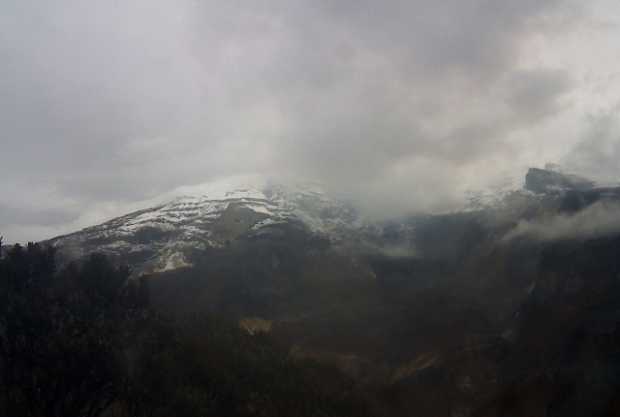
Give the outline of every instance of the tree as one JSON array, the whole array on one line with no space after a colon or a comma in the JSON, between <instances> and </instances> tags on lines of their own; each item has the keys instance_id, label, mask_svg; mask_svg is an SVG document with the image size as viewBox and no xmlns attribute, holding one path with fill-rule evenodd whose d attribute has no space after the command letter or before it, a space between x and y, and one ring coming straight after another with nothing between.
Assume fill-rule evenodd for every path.
<instances>
[{"instance_id":1,"label":"tree","mask_svg":"<svg viewBox=\"0 0 620 417\"><path fill-rule=\"evenodd\" d=\"M129 269L113 267L103 255L93 255L81 264L71 264L57 273L54 249L31 243L25 248L19 245L12 247L0 261L0 384L2 388L0 406L7 416L94 417L99 415L114 402L123 384L124 372L120 359L126 348L126 334L139 318L145 306L139 296L142 292L134 288L141 282L129 282Z\"/></svg>"},{"instance_id":2,"label":"tree","mask_svg":"<svg viewBox=\"0 0 620 417\"><path fill-rule=\"evenodd\" d=\"M238 327L237 322L222 318L194 316L178 320L149 311L146 278L130 279L130 270L114 266L104 256L95 255L57 270L54 249L35 244L15 245L0 260L0 415L27 417L114 417L274 416L291 416L308 417L333 415L352 416L368 415L366 401L357 394L349 380L338 374L296 362L286 350L267 335L252 336Z\"/></svg>"}]
</instances>

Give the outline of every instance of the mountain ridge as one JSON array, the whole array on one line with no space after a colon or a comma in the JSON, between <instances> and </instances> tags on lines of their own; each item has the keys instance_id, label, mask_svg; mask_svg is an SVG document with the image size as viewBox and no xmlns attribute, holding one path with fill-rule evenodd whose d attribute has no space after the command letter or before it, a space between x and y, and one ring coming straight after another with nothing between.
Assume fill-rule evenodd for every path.
<instances>
[{"instance_id":1,"label":"mountain ridge","mask_svg":"<svg viewBox=\"0 0 620 417\"><path fill-rule=\"evenodd\" d=\"M133 266L137 274L167 271L192 265L188 255L191 251L225 247L237 239L274 233L279 225L295 224L307 233L327 240L334 248L408 256L415 256L414 230L419 222L434 215L419 215L384 221L372 221L365 218L351 205L331 197L316 183L290 183L285 185L260 177L241 177L233 181L220 181L179 188L168 200L75 232L53 238L47 242L58 248L67 259L76 259L93 252L101 252ZM584 178L547 169L531 168L527 173L523 190L501 191L491 201L478 204L473 208L441 215L449 217L468 212L493 214L488 218L502 217L503 227L529 220L532 215L545 219L554 213L573 213L589 206L595 202L620 199L620 187L598 187L595 183Z\"/></svg>"},{"instance_id":2,"label":"mountain ridge","mask_svg":"<svg viewBox=\"0 0 620 417\"><path fill-rule=\"evenodd\" d=\"M158 272L188 265L185 252L191 249L222 248L243 234L258 234L268 232L273 226L284 223L296 222L313 234L326 238L336 245L343 242L346 235L363 229L365 225L363 219L351 206L328 197L316 184L308 186L298 185L284 185L263 181L248 184L235 184L217 183L181 188L179 195L166 202L130 213L82 230L50 239L48 243L60 249L69 258L78 258L95 251L102 252L115 257L131 257L139 272Z\"/></svg>"},{"instance_id":3,"label":"mountain ridge","mask_svg":"<svg viewBox=\"0 0 620 417\"><path fill-rule=\"evenodd\" d=\"M223 315L238 323L248 333L264 331L288 349L290 356L330 364L361 383L383 385L401 413L387 415L534 415L571 416L592 415L614 392L598 391L596 387L618 387L601 368L620 372L617 359L620 276L617 252L620 242L620 223L620 187L555 187L563 173L541 174L554 181L537 192L525 188L504 194L498 202L477 209L400 219L384 223L369 223L337 202L316 193L260 193L245 189L237 194L190 195L83 230L56 244L62 252L67 243L93 251L109 249L138 272L150 274L148 282L153 308L180 316L200 314ZM588 395L579 398L563 395L565 386L574 386ZM203 220L210 212L214 218L193 231L191 219ZM162 227L149 227L155 218L162 220ZM147 250L127 253L123 246ZM586 225L604 215L611 219ZM189 226L187 242L182 236Z\"/></svg>"}]
</instances>

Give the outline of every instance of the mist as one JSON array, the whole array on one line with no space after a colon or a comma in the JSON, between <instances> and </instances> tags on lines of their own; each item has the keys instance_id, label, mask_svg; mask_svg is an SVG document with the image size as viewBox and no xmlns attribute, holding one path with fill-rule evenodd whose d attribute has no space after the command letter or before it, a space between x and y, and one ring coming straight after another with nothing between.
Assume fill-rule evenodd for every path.
<instances>
[{"instance_id":1,"label":"mist","mask_svg":"<svg viewBox=\"0 0 620 417\"><path fill-rule=\"evenodd\" d=\"M600 11L602 1L587 5L557 0L492 3L481 0L360 2L292 1L241 2L138 0L123 2L31 1L5 0L0 18L0 101L2 195L11 195L0 204L0 228L9 240L42 239L108 219L177 188L240 175L262 175L281 180L301 178L320 182L333 194L355 203L366 215L382 218L418 212L448 211L462 206L467 191L486 189L521 178L527 167L560 160L572 154L597 156L600 142L589 140L591 120L613 110L619 83L609 74L615 63L601 56L615 56L617 6ZM601 115L589 114L593 96L598 99ZM600 53L594 57L589 44L597 40ZM617 138L614 126L607 136ZM606 177L618 174L609 168Z\"/></svg>"},{"instance_id":2,"label":"mist","mask_svg":"<svg viewBox=\"0 0 620 417\"><path fill-rule=\"evenodd\" d=\"M522 220L504 236L503 241L508 242L518 238L527 238L542 241L548 241L572 239L587 239L614 235L620 231L620 206L615 202L599 201L573 214L556 214L534 220Z\"/></svg>"}]
</instances>

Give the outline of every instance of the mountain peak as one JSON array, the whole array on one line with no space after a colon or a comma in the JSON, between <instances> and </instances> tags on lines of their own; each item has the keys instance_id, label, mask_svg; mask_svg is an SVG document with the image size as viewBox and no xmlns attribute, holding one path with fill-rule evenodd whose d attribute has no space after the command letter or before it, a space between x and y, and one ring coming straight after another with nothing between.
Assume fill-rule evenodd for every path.
<instances>
[{"instance_id":1,"label":"mountain peak","mask_svg":"<svg viewBox=\"0 0 620 417\"><path fill-rule=\"evenodd\" d=\"M179 188L161 198L161 203L49 241L55 246L61 248L69 258L76 258L94 252L102 252L114 257L137 259L133 264L138 265L137 272L164 271L191 265L186 255L193 250L222 247L239 238L267 232L276 226L293 222L304 227L308 233L321 236L333 242L342 241L345 234L362 226L360 218L352 208L326 195L317 183L290 183L285 185L260 177L252 176L229 179Z\"/></svg>"},{"instance_id":2,"label":"mountain peak","mask_svg":"<svg viewBox=\"0 0 620 417\"><path fill-rule=\"evenodd\" d=\"M539 194L552 193L571 190L578 190L582 191L594 188L595 183L585 178L572 174L566 174L554 169L550 169L530 168L526 174L525 189Z\"/></svg>"}]
</instances>

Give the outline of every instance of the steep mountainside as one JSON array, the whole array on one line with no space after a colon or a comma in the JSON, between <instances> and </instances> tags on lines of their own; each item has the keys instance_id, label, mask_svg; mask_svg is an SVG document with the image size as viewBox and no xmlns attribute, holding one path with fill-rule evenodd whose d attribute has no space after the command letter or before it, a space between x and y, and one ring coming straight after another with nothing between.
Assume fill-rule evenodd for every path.
<instances>
[{"instance_id":1,"label":"steep mountainside","mask_svg":"<svg viewBox=\"0 0 620 417\"><path fill-rule=\"evenodd\" d=\"M568 417L620 415L617 393L620 388L620 188L598 187L593 183L552 171L530 170L523 189L506 194L496 203L461 212L414 217L376 224L365 222L354 210L314 189L277 186L228 188L217 192L205 187L200 192L51 241L70 257L100 250L132 265L139 272L151 272L149 283L154 307L177 315L209 313L232 318L251 334L267 333L290 350L290 355L301 360L311 359L336 368L370 390L378 390L390 416L507 416L542 415Z\"/></svg>"},{"instance_id":2,"label":"steep mountainside","mask_svg":"<svg viewBox=\"0 0 620 417\"><path fill-rule=\"evenodd\" d=\"M351 207L330 198L317 186L285 186L258 180L251 185L222 183L207 184L189 189L189 194L182 195L160 205L135 212L69 235L58 237L50 241L66 258L75 259L92 252L101 252L132 265L136 273L166 271L190 266L189 252L224 247L236 239L270 233L276 226L294 222L309 233L327 239L334 245L349 245L360 240L361 236L374 233Z\"/></svg>"}]
</instances>

